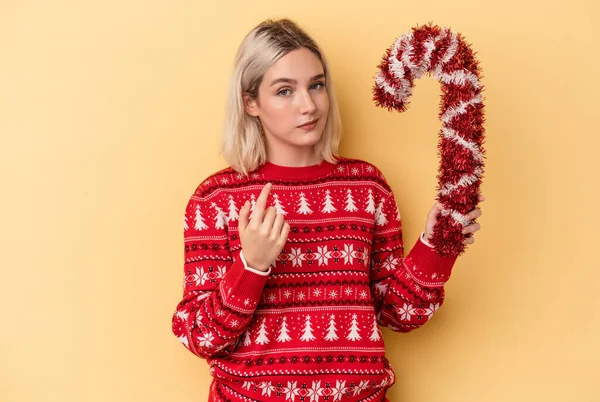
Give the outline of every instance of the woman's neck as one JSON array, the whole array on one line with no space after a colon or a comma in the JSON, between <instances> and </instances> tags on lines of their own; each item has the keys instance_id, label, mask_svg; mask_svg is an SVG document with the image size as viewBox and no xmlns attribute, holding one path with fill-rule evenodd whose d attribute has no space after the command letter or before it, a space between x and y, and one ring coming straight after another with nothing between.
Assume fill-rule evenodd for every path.
<instances>
[{"instance_id":1,"label":"woman's neck","mask_svg":"<svg viewBox=\"0 0 600 402\"><path fill-rule=\"evenodd\" d=\"M267 160L273 164L281 166L297 167L301 167L317 165L322 162L322 158L316 155L315 155L313 146L305 151L293 150L286 152L282 150L267 152Z\"/></svg>"}]
</instances>

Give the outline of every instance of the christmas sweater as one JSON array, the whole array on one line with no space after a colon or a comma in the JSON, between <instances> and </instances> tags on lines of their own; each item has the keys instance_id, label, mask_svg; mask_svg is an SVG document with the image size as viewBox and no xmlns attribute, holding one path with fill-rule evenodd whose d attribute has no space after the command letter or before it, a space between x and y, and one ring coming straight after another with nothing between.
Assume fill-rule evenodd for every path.
<instances>
[{"instance_id":1,"label":"christmas sweater","mask_svg":"<svg viewBox=\"0 0 600 402\"><path fill-rule=\"evenodd\" d=\"M305 167L285 167L268 162L246 176L229 167L210 176L199 185L187 204L184 221L184 267L183 298L178 304L172 320L172 331L188 350L208 362L212 378L209 401L386 401L386 390L395 383L395 374L385 355L385 348L380 326L399 332L410 332L428 321L444 302L444 287L456 258L439 256L421 236L408 254L404 257L401 216L392 191L381 171L374 165L360 160L340 157L335 164L327 162ZM286 245L266 273L246 266L238 234L239 208L249 199L253 205L266 182L273 183L266 206L273 205L291 226Z\"/></svg>"}]
</instances>

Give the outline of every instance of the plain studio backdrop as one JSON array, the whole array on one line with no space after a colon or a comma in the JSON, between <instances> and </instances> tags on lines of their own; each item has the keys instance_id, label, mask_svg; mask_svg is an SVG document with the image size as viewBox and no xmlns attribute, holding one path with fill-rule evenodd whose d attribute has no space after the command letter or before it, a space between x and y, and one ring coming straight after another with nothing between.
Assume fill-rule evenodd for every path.
<instances>
[{"instance_id":1,"label":"plain studio backdrop","mask_svg":"<svg viewBox=\"0 0 600 402\"><path fill-rule=\"evenodd\" d=\"M598 186L600 141L598 137L599 5L591 0L426 1L204 1L43 1L7 0L0 2L0 107L2 210L0 304L0 399L4 402L95 402L206 401L210 379L207 363L188 352L171 333L171 316L181 296L183 273L183 213L190 195L205 177L226 165L217 153L228 79L237 45L253 26L268 17L291 17L310 32L322 47L330 61L345 127L340 153L375 163L385 174L395 192L404 221L404 241L409 249L423 228L427 212L435 200L440 86L431 76L418 81L409 110L401 115L375 107L370 97L377 66L387 46L412 27L430 22L461 32L476 52L482 66L486 100L487 158L482 190L486 198L475 243L458 261L447 287L447 301L431 322L409 335L383 331L398 382L389 393L390 400L416 402L599 401L600 325L600 288Z\"/></svg>"}]
</instances>

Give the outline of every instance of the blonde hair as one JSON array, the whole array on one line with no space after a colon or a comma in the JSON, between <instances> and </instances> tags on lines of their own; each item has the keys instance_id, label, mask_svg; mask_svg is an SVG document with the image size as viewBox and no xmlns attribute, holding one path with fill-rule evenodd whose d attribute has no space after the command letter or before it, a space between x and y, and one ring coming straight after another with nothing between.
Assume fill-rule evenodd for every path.
<instances>
[{"instance_id":1,"label":"blonde hair","mask_svg":"<svg viewBox=\"0 0 600 402\"><path fill-rule=\"evenodd\" d=\"M315 146L315 153L331 163L336 163L337 153L341 135L341 121L337 102L333 90L332 82L328 65L322 52L314 40L294 22L288 19L264 21L254 28L243 40L236 55L235 62L228 89L221 153L227 163L235 170L245 175L259 167L267 161L266 145L259 119L246 113L244 107L243 94L247 94L255 100L258 95L258 88L267 70L282 57L292 50L306 48L314 53L321 62L324 70L327 94L329 99L329 114L321 138Z\"/></svg>"}]
</instances>

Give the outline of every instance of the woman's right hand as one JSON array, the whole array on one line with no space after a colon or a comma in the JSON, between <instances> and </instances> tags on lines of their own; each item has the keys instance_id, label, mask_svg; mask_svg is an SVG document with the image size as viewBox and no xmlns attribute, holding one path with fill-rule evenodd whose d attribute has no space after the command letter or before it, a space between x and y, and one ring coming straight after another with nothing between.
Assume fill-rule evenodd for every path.
<instances>
[{"instance_id":1,"label":"woman's right hand","mask_svg":"<svg viewBox=\"0 0 600 402\"><path fill-rule=\"evenodd\" d=\"M249 267L265 272L269 269L269 267L279 255L286 242L290 227L289 223L285 221L282 214L277 214L275 207L271 206L265 209L268 195L272 186L272 183L267 183L263 188L257 200L251 219L249 221L250 204L247 200L239 212L238 230L244 258Z\"/></svg>"}]
</instances>

